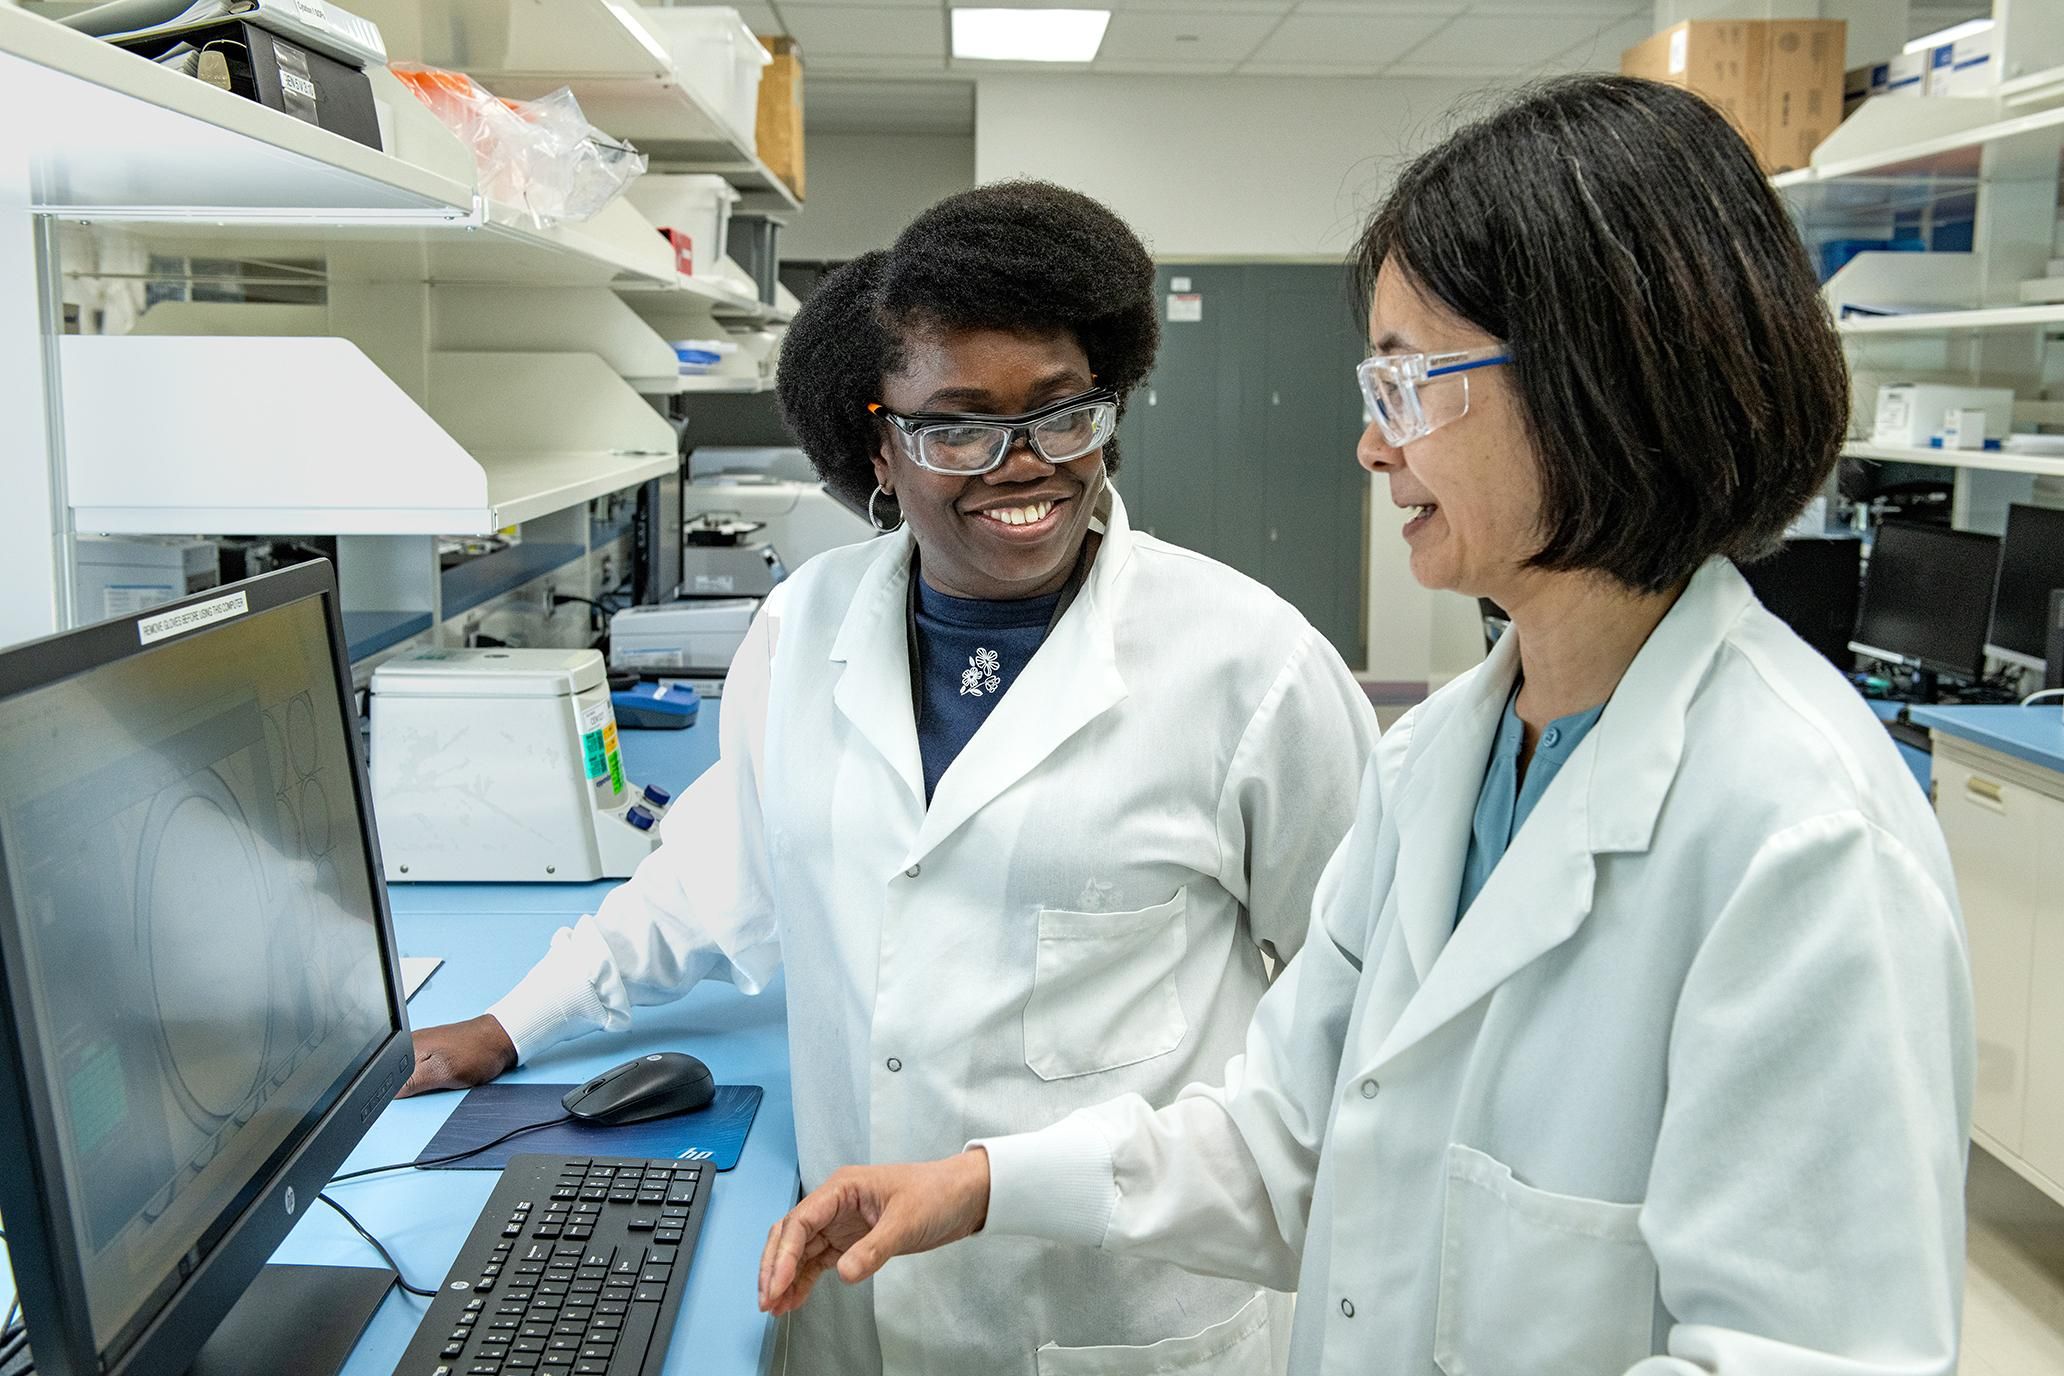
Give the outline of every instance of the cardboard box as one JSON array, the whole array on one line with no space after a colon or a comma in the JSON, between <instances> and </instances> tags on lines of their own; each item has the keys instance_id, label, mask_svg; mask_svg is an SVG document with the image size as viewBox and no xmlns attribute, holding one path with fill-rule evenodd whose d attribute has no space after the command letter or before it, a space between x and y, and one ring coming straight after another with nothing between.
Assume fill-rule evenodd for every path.
<instances>
[{"instance_id":1,"label":"cardboard box","mask_svg":"<svg viewBox=\"0 0 2064 1376\"><path fill-rule=\"evenodd\" d=\"M1815 147L1831 132L1842 116L1846 25L1841 20L1698 21L1694 19L1664 30L1623 53L1621 72L1684 86L1717 105L1743 134L1767 171L1776 172L1806 166Z\"/></svg>"},{"instance_id":2,"label":"cardboard box","mask_svg":"<svg viewBox=\"0 0 2064 1376\"><path fill-rule=\"evenodd\" d=\"M1877 68L1873 65L1866 65L1848 70L1844 75L1842 116L1844 120L1872 94L1873 73Z\"/></svg>"},{"instance_id":3,"label":"cardboard box","mask_svg":"<svg viewBox=\"0 0 2064 1376\"><path fill-rule=\"evenodd\" d=\"M774 59L761 78L757 124L758 155L800 200L806 196L804 146L803 64L799 46L792 38L762 36L760 40Z\"/></svg>"}]
</instances>

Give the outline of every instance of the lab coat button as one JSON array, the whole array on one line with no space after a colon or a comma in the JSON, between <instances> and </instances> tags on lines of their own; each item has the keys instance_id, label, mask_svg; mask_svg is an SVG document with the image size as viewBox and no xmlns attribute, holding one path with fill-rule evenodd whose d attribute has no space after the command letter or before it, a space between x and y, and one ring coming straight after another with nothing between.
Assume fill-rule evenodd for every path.
<instances>
[{"instance_id":1,"label":"lab coat button","mask_svg":"<svg viewBox=\"0 0 2064 1376\"><path fill-rule=\"evenodd\" d=\"M1340 1308L1344 1317L1350 1318L1354 1317L1355 1311L1353 1304L1349 1299L1343 1298L1340 1303Z\"/></svg>"},{"instance_id":2,"label":"lab coat button","mask_svg":"<svg viewBox=\"0 0 2064 1376\"><path fill-rule=\"evenodd\" d=\"M886 1062L887 1069L892 1072L899 1072L903 1066L900 1059L891 1057Z\"/></svg>"},{"instance_id":3,"label":"lab coat button","mask_svg":"<svg viewBox=\"0 0 2064 1376\"><path fill-rule=\"evenodd\" d=\"M1378 1095L1380 1086L1374 1079L1362 1081L1361 1088L1361 1094L1366 1099L1374 1099Z\"/></svg>"},{"instance_id":4,"label":"lab coat button","mask_svg":"<svg viewBox=\"0 0 2064 1376\"><path fill-rule=\"evenodd\" d=\"M905 871L905 877L913 879L919 877L921 870L921 865L914 864Z\"/></svg>"}]
</instances>

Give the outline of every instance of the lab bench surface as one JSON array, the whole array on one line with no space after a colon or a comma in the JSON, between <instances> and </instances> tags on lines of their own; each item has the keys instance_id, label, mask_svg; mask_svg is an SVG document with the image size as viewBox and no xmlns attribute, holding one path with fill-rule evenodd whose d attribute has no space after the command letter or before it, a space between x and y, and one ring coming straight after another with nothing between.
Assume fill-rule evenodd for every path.
<instances>
[{"instance_id":1,"label":"lab bench surface","mask_svg":"<svg viewBox=\"0 0 2064 1376\"><path fill-rule=\"evenodd\" d=\"M513 1081L574 1083L639 1054L683 1050L707 1062L721 1083L760 1085L766 1094L737 1167L718 1176L664 1371L744 1376L774 1369L779 1328L756 1307L757 1266L767 1230L797 1198L798 1175L782 983L777 979L764 993L749 998L725 983L705 982L675 1004L639 1010L630 1032L582 1037L546 1052L506 1077ZM612 883L583 885L497 884L393 885L389 890L399 948L406 955L439 956L446 962L410 1003L411 1024L420 1027L475 1016L514 985L548 947L552 931L593 910ZM385 1243L413 1284L430 1286L442 1279L499 1175L493 1171L403 1171L336 1186L337 1198ZM681 790L716 759L717 710L709 703L696 726L682 732L623 732L626 770L635 781ZM393 1102L344 1165L346 1170L412 1159L461 1100L457 1093ZM346 1376L385 1376L394 1371L428 1303L391 1290L344 1368ZM311 1207L274 1256L278 1262L376 1266L371 1249L326 1207ZM0 1312L12 1298L11 1276L0 1272Z\"/></svg>"},{"instance_id":2,"label":"lab bench surface","mask_svg":"<svg viewBox=\"0 0 2064 1376\"><path fill-rule=\"evenodd\" d=\"M2054 700L2030 707L2010 706L1913 707L1909 717L1916 723L2048 770L2064 773L2064 712Z\"/></svg>"}]
</instances>

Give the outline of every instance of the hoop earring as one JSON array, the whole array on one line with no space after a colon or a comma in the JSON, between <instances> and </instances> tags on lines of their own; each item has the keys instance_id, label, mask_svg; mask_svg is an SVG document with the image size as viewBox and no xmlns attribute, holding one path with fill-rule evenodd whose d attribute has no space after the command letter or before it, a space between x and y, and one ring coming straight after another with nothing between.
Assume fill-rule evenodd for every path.
<instances>
[{"instance_id":1,"label":"hoop earring","mask_svg":"<svg viewBox=\"0 0 2064 1376\"><path fill-rule=\"evenodd\" d=\"M879 482L869 499L868 514L870 522L878 532L889 533L901 527L903 523L899 507L897 513L897 518L893 523L884 524L877 513L876 504L881 497L892 496Z\"/></svg>"}]
</instances>

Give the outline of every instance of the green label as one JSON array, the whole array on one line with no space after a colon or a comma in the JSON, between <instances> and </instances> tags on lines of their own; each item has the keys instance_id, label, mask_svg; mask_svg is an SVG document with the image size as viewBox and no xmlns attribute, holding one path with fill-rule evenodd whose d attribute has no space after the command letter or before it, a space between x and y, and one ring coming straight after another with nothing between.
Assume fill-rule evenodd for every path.
<instances>
[{"instance_id":1,"label":"green label","mask_svg":"<svg viewBox=\"0 0 2064 1376\"><path fill-rule=\"evenodd\" d=\"M625 787L625 781L621 764L620 752L613 749L608 752L607 758L609 775L611 780L613 793L621 793Z\"/></svg>"},{"instance_id":2,"label":"green label","mask_svg":"<svg viewBox=\"0 0 2064 1376\"><path fill-rule=\"evenodd\" d=\"M582 740L587 778L592 782L600 779L607 775L612 775L619 781L617 786L620 787L621 769L612 752L605 752L602 730L598 729L583 733Z\"/></svg>"}]
</instances>

